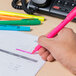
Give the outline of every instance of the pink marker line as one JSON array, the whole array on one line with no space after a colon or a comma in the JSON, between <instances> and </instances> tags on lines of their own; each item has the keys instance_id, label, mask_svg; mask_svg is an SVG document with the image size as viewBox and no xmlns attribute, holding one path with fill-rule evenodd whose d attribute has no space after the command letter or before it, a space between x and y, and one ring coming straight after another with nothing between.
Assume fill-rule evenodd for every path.
<instances>
[{"instance_id":1,"label":"pink marker line","mask_svg":"<svg viewBox=\"0 0 76 76\"><path fill-rule=\"evenodd\" d=\"M29 54L33 54L32 53L24 50L19 49L15 49L22 52L24 52Z\"/></svg>"}]
</instances>

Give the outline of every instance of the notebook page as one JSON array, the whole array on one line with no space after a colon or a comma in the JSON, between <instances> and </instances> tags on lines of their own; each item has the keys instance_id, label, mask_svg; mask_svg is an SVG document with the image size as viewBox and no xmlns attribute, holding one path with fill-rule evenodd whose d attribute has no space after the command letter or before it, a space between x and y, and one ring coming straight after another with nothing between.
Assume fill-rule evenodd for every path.
<instances>
[{"instance_id":1,"label":"notebook page","mask_svg":"<svg viewBox=\"0 0 76 76\"><path fill-rule=\"evenodd\" d=\"M35 76L40 69L43 65L45 63L38 54L32 54L34 55L29 54L19 51L15 50L18 49L20 49L25 50L31 52L32 52L32 50L36 47L38 38L37 36L32 36L34 35L27 34L23 32L9 31L0 31L0 76Z\"/></svg>"}]
</instances>

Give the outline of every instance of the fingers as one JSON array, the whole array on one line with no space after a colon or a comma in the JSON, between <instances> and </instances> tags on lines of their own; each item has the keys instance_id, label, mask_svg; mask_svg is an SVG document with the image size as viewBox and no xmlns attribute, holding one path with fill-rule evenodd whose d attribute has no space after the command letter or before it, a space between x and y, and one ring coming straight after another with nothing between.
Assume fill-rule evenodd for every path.
<instances>
[{"instance_id":1,"label":"fingers","mask_svg":"<svg viewBox=\"0 0 76 76\"><path fill-rule=\"evenodd\" d=\"M52 38L47 38L46 36L43 36L39 37L38 41L39 45L40 45L48 50L50 49L51 45L55 44L54 43L54 39Z\"/></svg>"},{"instance_id":2,"label":"fingers","mask_svg":"<svg viewBox=\"0 0 76 76\"><path fill-rule=\"evenodd\" d=\"M52 61L54 61L54 59L50 52L45 49L46 48L41 48L39 51L39 55L41 56L43 60L51 62Z\"/></svg>"},{"instance_id":3,"label":"fingers","mask_svg":"<svg viewBox=\"0 0 76 76\"><path fill-rule=\"evenodd\" d=\"M43 60L51 62L52 61L54 61L54 59L52 55L47 51L45 52L41 55L41 56Z\"/></svg>"},{"instance_id":4,"label":"fingers","mask_svg":"<svg viewBox=\"0 0 76 76\"><path fill-rule=\"evenodd\" d=\"M43 60L47 61L47 58L50 53L47 51L45 52L41 55L41 56Z\"/></svg>"},{"instance_id":5,"label":"fingers","mask_svg":"<svg viewBox=\"0 0 76 76\"><path fill-rule=\"evenodd\" d=\"M48 58L47 56L47 61L51 62L55 60L51 54L49 54Z\"/></svg>"},{"instance_id":6,"label":"fingers","mask_svg":"<svg viewBox=\"0 0 76 76\"><path fill-rule=\"evenodd\" d=\"M40 48L40 50L38 52L40 56L47 50L44 48Z\"/></svg>"}]
</instances>

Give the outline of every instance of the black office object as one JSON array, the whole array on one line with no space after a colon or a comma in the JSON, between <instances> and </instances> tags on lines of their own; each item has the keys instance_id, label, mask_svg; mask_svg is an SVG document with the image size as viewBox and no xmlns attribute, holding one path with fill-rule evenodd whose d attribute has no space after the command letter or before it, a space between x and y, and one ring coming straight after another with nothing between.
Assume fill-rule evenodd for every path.
<instances>
[{"instance_id":1,"label":"black office object","mask_svg":"<svg viewBox=\"0 0 76 76\"><path fill-rule=\"evenodd\" d=\"M58 17L62 18L66 17L69 12L76 6L76 0L30 0L27 4L26 0L21 0L19 1L21 1L22 5L22 6L17 5L17 3L19 0L14 0L13 0L12 5L14 8L19 9L23 9L26 13L31 14L35 13L36 12L49 15Z\"/></svg>"}]
</instances>

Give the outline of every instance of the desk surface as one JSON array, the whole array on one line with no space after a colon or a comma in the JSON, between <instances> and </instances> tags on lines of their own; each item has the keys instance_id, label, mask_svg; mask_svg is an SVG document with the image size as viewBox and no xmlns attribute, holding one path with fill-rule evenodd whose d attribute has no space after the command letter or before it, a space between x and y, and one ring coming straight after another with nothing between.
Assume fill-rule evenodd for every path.
<instances>
[{"instance_id":1,"label":"desk surface","mask_svg":"<svg viewBox=\"0 0 76 76\"><path fill-rule=\"evenodd\" d=\"M53 63L49 62L46 62L46 63L38 73L36 76L75 76L73 75L65 68L59 63L57 62L51 62ZM51 30L59 24L62 20L62 19L57 18L49 16L44 16L46 15L37 14L43 16L47 19L46 20L42 25L35 26L31 26L32 30L31 32L26 32L28 33L39 36L43 34L45 34ZM15 12L24 13L24 11L18 10L12 8L11 5L12 0L0 0L0 10L8 11ZM76 23L72 22L71 22L66 26L70 28L72 28L76 33Z\"/></svg>"}]
</instances>

